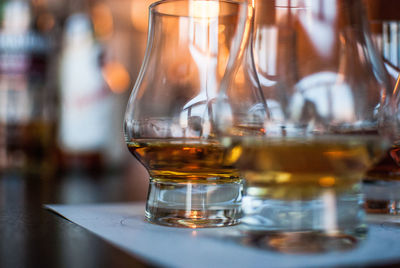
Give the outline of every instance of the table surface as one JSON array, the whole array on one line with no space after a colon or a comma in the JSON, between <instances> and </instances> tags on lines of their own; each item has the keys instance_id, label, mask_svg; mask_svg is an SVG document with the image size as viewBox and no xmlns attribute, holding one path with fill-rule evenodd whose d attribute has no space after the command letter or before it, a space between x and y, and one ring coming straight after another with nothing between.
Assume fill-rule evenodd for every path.
<instances>
[{"instance_id":1,"label":"table surface","mask_svg":"<svg viewBox=\"0 0 400 268\"><path fill-rule=\"evenodd\" d=\"M53 203L65 203L63 204L139 201L145 199L146 193L142 191L138 193L133 179L118 174L100 175L74 174L60 176L56 179L44 181L34 177L28 178L15 174L4 175L0 176L0 267L149 267L150 265L117 248L75 224L64 219L44 209L42 204Z\"/></svg>"},{"instance_id":2,"label":"table surface","mask_svg":"<svg viewBox=\"0 0 400 268\"><path fill-rule=\"evenodd\" d=\"M73 223L44 209L42 205L51 203L72 204L143 201L147 194L142 187L137 187L137 179L119 174L98 175L76 174L64 175L52 180L42 180L35 178L25 178L16 174L0 175L0 267L152 267L148 263L119 249L93 234ZM393 264L385 267L400 267L400 264Z\"/></svg>"}]
</instances>

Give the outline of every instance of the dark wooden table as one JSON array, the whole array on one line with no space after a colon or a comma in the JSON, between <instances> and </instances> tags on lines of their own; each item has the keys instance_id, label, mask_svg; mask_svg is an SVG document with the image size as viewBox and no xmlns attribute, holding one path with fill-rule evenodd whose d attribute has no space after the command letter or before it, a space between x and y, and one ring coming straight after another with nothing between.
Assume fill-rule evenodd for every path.
<instances>
[{"instance_id":1,"label":"dark wooden table","mask_svg":"<svg viewBox=\"0 0 400 268\"><path fill-rule=\"evenodd\" d=\"M114 246L79 226L43 208L44 204L56 203L65 204L100 203L142 201L146 199L146 193L147 176L142 168L136 165L133 169L125 173L101 174L70 173L57 175L52 180L43 180L33 177L24 177L18 174L0 174L0 267L107 267L151 267L152 264L129 254ZM400 267L398 263L378 267Z\"/></svg>"},{"instance_id":2,"label":"dark wooden table","mask_svg":"<svg viewBox=\"0 0 400 268\"><path fill-rule=\"evenodd\" d=\"M0 174L0 267L150 267L149 263L134 257L117 248L77 225L44 209L42 204L55 203L61 203L66 204L81 203L121 202L145 200L146 191L143 187L143 182L137 180L142 178L136 178L131 174L100 174L94 175L80 173L76 174L61 174L50 180L43 180L33 177L24 177L18 174Z\"/></svg>"}]
</instances>

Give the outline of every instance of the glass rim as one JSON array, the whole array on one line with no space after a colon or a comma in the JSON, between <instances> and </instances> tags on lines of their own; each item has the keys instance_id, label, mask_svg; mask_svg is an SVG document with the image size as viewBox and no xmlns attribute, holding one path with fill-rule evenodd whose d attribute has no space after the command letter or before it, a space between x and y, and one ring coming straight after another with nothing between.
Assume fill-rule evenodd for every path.
<instances>
[{"instance_id":1,"label":"glass rim","mask_svg":"<svg viewBox=\"0 0 400 268\"><path fill-rule=\"evenodd\" d=\"M215 2L227 4L232 4L237 6L238 7L243 6L241 5L246 5L246 1L230 0L193 0L189 1L185 0L158 0L150 5L149 7L150 15L155 14L153 15L158 15L162 16L180 18L197 18L193 16L188 14L186 15L181 15L173 14L166 12L161 12L157 10L157 7L164 4L173 3L186 2L184 3L195 2ZM208 17L211 18L217 18L234 16L234 15L238 13L234 13L230 12L230 13L223 15L219 15Z\"/></svg>"}]
</instances>

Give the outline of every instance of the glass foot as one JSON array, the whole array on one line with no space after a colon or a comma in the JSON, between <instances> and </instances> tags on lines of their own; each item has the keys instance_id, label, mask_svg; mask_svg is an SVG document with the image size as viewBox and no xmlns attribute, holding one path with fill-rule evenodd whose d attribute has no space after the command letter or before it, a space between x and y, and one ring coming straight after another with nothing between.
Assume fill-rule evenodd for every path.
<instances>
[{"instance_id":1,"label":"glass foot","mask_svg":"<svg viewBox=\"0 0 400 268\"><path fill-rule=\"evenodd\" d=\"M245 196L243 199L243 206L242 230L248 237L248 241L258 247L266 248L287 253L311 253L341 250L347 250L352 248L357 245L357 241L362 240L367 232L367 227L365 223L365 214L362 207L363 203L360 193L343 193L337 194L334 189L327 189L321 190L321 194L312 199L302 200L290 200L264 199L258 196Z\"/></svg>"},{"instance_id":2,"label":"glass foot","mask_svg":"<svg viewBox=\"0 0 400 268\"><path fill-rule=\"evenodd\" d=\"M153 223L167 226L193 228L216 227L233 225L239 223L241 216L242 184L242 180L237 180L230 182L216 183L217 179L209 182L196 183L195 181L176 182L164 181L159 181L152 179L150 183L145 215L147 220Z\"/></svg>"},{"instance_id":3,"label":"glass foot","mask_svg":"<svg viewBox=\"0 0 400 268\"><path fill-rule=\"evenodd\" d=\"M400 181L371 180L372 181L364 181L363 186L363 190L365 197L365 208L367 213L374 214L400 215Z\"/></svg>"},{"instance_id":4,"label":"glass foot","mask_svg":"<svg viewBox=\"0 0 400 268\"><path fill-rule=\"evenodd\" d=\"M333 251L347 251L356 248L361 240L361 236L355 236L344 234L333 234L310 232L252 232L250 231L245 233L242 243L249 246L253 246L262 249L270 250L288 254L306 254L321 253Z\"/></svg>"}]
</instances>

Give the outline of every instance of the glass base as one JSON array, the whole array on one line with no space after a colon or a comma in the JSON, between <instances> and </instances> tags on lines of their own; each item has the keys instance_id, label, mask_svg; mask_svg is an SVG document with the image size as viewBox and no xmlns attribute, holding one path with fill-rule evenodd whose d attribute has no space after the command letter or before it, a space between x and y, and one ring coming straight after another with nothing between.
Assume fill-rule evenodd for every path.
<instances>
[{"instance_id":1,"label":"glass base","mask_svg":"<svg viewBox=\"0 0 400 268\"><path fill-rule=\"evenodd\" d=\"M374 214L400 215L400 181L369 180L365 180L363 184L363 191L365 195L365 208L367 213Z\"/></svg>"},{"instance_id":2,"label":"glass base","mask_svg":"<svg viewBox=\"0 0 400 268\"><path fill-rule=\"evenodd\" d=\"M151 179L150 183L145 215L147 220L153 223L167 226L193 228L216 227L233 225L239 223L241 216L242 184L242 180L236 180L228 183L226 182L219 184L215 182L219 179L211 179L209 183L195 183L194 181L174 182Z\"/></svg>"},{"instance_id":3,"label":"glass base","mask_svg":"<svg viewBox=\"0 0 400 268\"><path fill-rule=\"evenodd\" d=\"M365 214L362 207L363 203L361 194L357 193L341 193L338 195L334 189L321 190L321 195L311 200L280 200L264 199L257 196L245 196L243 199L243 206L242 231L246 233L248 242L255 246L274 250L287 253L311 253L341 250L347 250L356 246L358 241L362 240L367 232L367 227L365 223Z\"/></svg>"},{"instance_id":4,"label":"glass base","mask_svg":"<svg viewBox=\"0 0 400 268\"><path fill-rule=\"evenodd\" d=\"M320 232L267 232L247 231L242 242L243 244L263 249L275 251L288 254L306 254L321 253L335 251L344 251L356 248L365 235L367 230L358 235L336 234L331 234Z\"/></svg>"}]
</instances>

